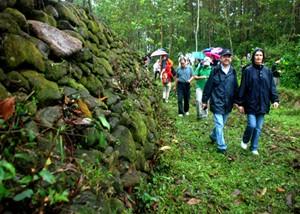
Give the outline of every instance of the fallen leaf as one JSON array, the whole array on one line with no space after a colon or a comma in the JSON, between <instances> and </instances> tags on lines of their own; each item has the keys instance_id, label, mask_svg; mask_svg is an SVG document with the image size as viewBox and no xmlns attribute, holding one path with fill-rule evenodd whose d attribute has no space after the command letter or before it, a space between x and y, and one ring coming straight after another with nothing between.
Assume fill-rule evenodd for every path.
<instances>
[{"instance_id":1,"label":"fallen leaf","mask_svg":"<svg viewBox=\"0 0 300 214\"><path fill-rule=\"evenodd\" d=\"M242 203L244 203L244 202L241 198L237 198L234 202L234 205L238 205Z\"/></svg>"},{"instance_id":2,"label":"fallen leaf","mask_svg":"<svg viewBox=\"0 0 300 214\"><path fill-rule=\"evenodd\" d=\"M173 144L174 143L178 143L179 142L175 139L172 139Z\"/></svg>"},{"instance_id":3,"label":"fallen leaf","mask_svg":"<svg viewBox=\"0 0 300 214\"><path fill-rule=\"evenodd\" d=\"M159 149L161 151L170 150L172 148L169 146L164 146Z\"/></svg>"},{"instance_id":4,"label":"fallen leaf","mask_svg":"<svg viewBox=\"0 0 300 214\"><path fill-rule=\"evenodd\" d=\"M5 122L6 121L13 115L15 108L15 100L16 96L12 96L14 97L7 98L1 101L0 104L0 115L2 115L2 116Z\"/></svg>"},{"instance_id":5,"label":"fallen leaf","mask_svg":"<svg viewBox=\"0 0 300 214\"><path fill-rule=\"evenodd\" d=\"M285 192L285 189L279 187L275 188L277 189L277 191L281 192Z\"/></svg>"},{"instance_id":6,"label":"fallen leaf","mask_svg":"<svg viewBox=\"0 0 300 214\"><path fill-rule=\"evenodd\" d=\"M266 194L267 188L264 188L261 193L262 196Z\"/></svg>"},{"instance_id":7,"label":"fallen leaf","mask_svg":"<svg viewBox=\"0 0 300 214\"><path fill-rule=\"evenodd\" d=\"M189 205L196 205L201 203L201 200L199 199L194 198L190 199L187 203Z\"/></svg>"},{"instance_id":8,"label":"fallen leaf","mask_svg":"<svg viewBox=\"0 0 300 214\"><path fill-rule=\"evenodd\" d=\"M236 189L229 195L232 196L237 196L241 194L243 192L241 190L237 189Z\"/></svg>"}]
</instances>

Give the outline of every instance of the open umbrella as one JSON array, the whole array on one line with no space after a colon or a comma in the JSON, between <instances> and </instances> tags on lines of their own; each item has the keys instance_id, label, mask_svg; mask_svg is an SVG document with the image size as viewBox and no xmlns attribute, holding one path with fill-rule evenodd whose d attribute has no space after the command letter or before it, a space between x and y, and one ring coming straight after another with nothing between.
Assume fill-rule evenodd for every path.
<instances>
[{"instance_id":1,"label":"open umbrella","mask_svg":"<svg viewBox=\"0 0 300 214\"><path fill-rule=\"evenodd\" d=\"M203 52L192 52L191 54L193 57L201 60L204 59L205 55Z\"/></svg>"},{"instance_id":2,"label":"open umbrella","mask_svg":"<svg viewBox=\"0 0 300 214\"><path fill-rule=\"evenodd\" d=\"M220 47L216 47L218 48L212 48L210 52L217 54L219 54L223 49Z\"/></svg>"},{"instance_id":3,"label":"open umbrella","mask_svg":"<svg viewBox=\"0 0 300 214\"><path fill-rule=\"evenodd\" d=\"M154 51L151 55L151 57L157 56L168 55L168 53L166 51L162 50L158 50Z\"/></svg>"},{"instance_id":4,"label":"open umbrella","mask_svg":"<svg viewBox=\"0 0 300 214\"><path fill-rule=\"evenodd\" d=\"M220 57L221 56L215 53L209 52L204 53L207 55L205 56L212 57L215 59L219 59Z\"/></svg>"}]
</instances>

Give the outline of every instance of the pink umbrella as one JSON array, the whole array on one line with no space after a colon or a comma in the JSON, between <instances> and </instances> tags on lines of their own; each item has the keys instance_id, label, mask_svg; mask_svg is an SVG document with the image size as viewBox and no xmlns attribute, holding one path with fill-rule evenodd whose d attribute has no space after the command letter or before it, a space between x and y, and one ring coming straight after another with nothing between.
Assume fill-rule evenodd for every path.
<instances>
[{"instance_id":1,"label":"pink umbrella","mask_svg":"<svg viewBox=\"0 0 300 214\"><path fill-rule=\"evenodd\" d=\"M221 56L215 53L209 52L204 53L207 55L205 56L212 57L215 59L219 59L220 57Z\"/></svg>"},{"instance_id":2,"label":"pink umbrella","mask_svg":"<svg viewBox=\"0 0 300 214\"><path fill-rule=\"evenodd\" d=\"M162 50L158 50L154 51L151 55L151 57L157 56L168 55L168 53L166 51Z\"/></svg>"},{"instance_id":3,"label":"pink umbrella","mask_svg":"<svg viewBox=\"0 0 300 214\"><path fill-rule=\"evenodd\" d=\"M223 49L220 47L216 47L218 48L212 48L212 50L210 52L217 54L219 54Z\"/></svg>"}]
</instances>

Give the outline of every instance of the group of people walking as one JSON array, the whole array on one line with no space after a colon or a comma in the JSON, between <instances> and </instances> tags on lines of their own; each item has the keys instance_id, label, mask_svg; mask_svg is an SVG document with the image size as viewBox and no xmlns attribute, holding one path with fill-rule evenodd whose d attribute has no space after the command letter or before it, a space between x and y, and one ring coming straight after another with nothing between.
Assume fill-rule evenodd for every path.
<instances>
[{"instance_id":1,"label":"group of people walking","mask_svg":"<svg viewBox=\"0 0 300 214\"><path fill-rule=\"evenodd\" d=\"M233 108L237 108L239 113L245 113L247 116L247 125L244 131L240 146L244 149L249 148L254 155L258 155L258 142L262 128L265 114L269 114L271 102L276 110L279 105L279 101L278 94L272 73L268 67L264 66L265 55L263 49L258 48L253 51L251 59L251 64L243 69L240 87L238 84L237 76L235 68L231 65L232 59L232 52L228 49L224 49L220 54L219 63L215 66L211 66L211 58L205 57L202 63L194 71L192 66L187 65L186 59L183 57L179 59L179 65L175 77L170 70L170 66L164 66L162 72L166 72L169 78L168 84L164 86L163 98L167 101L171 87L171 83L175 78L174 90L177 90L178 115L180 117L189 115L190 91L190 84L195 78L196 82L196 99L197 119L207 118L208 114L208 105L213 115L214 127L209 136L212 142L217 144L217 153L226 154L227 146L224 137L223 131L229 115Z\"/></svg>"}]
</instances>

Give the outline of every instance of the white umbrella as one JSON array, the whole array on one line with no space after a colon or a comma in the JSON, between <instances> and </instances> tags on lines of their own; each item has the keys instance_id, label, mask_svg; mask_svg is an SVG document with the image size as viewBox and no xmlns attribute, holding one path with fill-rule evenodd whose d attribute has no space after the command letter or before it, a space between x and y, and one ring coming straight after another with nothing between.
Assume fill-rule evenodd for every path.
<instances>
[{"instance_id":1,"label":"white umbrella","mask_svg":"<svg viewBox=\"0 0 300 214\"><path fill-rule=\"evenodd\" d=\"M151 57L157 56L168 55L168 53L166 51L162 50L158 50L154 51L151 55Z\"/></svg>"}]
</instances>

